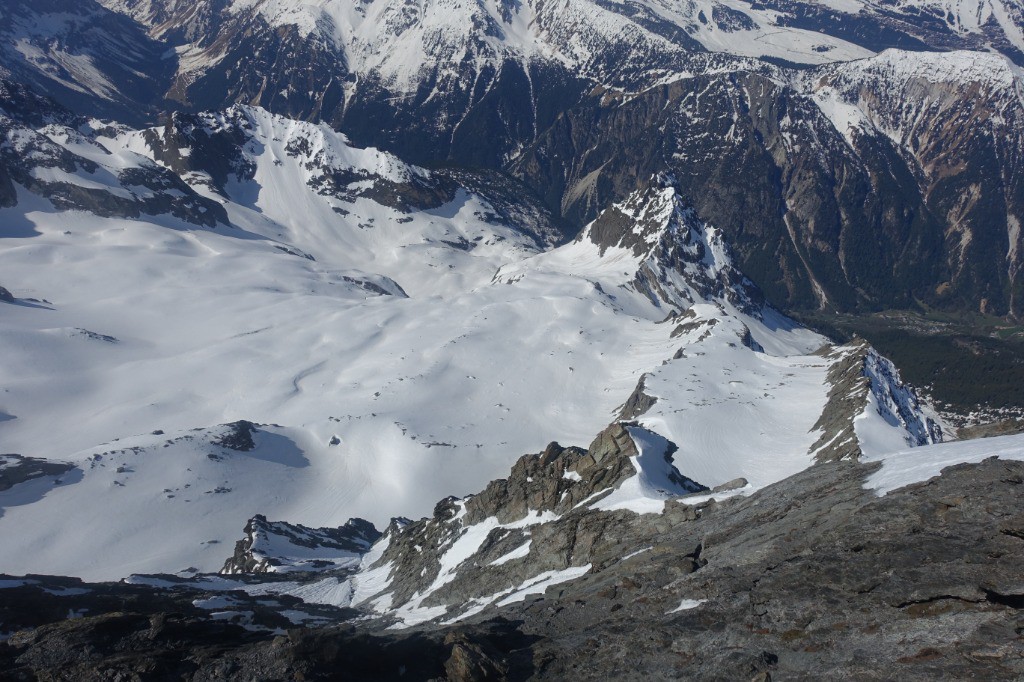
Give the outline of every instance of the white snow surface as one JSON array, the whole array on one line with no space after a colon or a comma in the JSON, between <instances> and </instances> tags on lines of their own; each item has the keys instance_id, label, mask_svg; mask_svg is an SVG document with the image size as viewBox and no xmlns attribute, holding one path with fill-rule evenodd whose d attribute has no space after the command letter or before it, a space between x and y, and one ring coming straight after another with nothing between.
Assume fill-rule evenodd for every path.
<instances>
[{"instance_id":1,"label":"white snow surface","mask_svg":"<svg viewBox=\"0 0 1024 682\"><path fill-rule=\"evenodd\" d=\"M854 429L862 451L867 456L902 450L908 447L932 444L941 440L941 434L937 431L939 418L930 407L921 405L913 392L901 382L897 369L893 364L873 351L869 351L865 361L864 374L869 378L870 390L864 412L854 418ZM934 423L930 428L929 419Z\"/></svg>"},{"instance_id":2,"label":"white snow surface","mask_svg":"<svg viewBox=\"0 0 1024 682\"><path fill-rule=\"evenodd\" d=\"M212 127L242 116L252 132L245 153L256 169L253 181L231 180L224 198L203 177L186 176L196 190L223 204L233 227L199 228L167 215L122 219L59 210L21 188L17 207L0 210L0 273L20 302L0 310L0 414L2 451L72 462L77 467L65 476L37 479L0 493L0 571L115 579L133 573L218 570L254 513L313 527L339 526L355 515L382 525L393 516L424 516L443 496L476 493L525 453L541 451L549 441L585 445L612 419L643 373L656 403L640 424L680 446L673 461L682 474L710 487L743 475L756 489L809 465L813 424L824 404L827 362L811 354L825 340L766 309L763 319L744 314L724 301L702 301L686 277L720 273L729 261L719 236L710 225L694 237L705 240L708 256L689 273L663 272L672 300L653 301L630 282L641 267L657 267L652 257L613 247L604 252L586 238L546 252L518 227L491 222L488 202L463 190L441 207L405 214L370 200L323 196L309 187L328 167L360 170L370 182L427 175L377 150L358 150L325 127L285 120L258 109L243 108L207 119ZM119 169L152 164L140 134L126 131L90 142L71 130L48 129L49 140L106 168L102 183L115 187ZM225 424L241 419L261 424L255 450L240 453L214 445ZM355 581L353 603L382 592L389 573L383 566ZM668 309L691 309L700 327L674 337ZM297 138L310 144L308 157L287 151ZM764 353L740 343L745 328ZM662 192L655 213L675 201Z\"/></svg>"},{"instance_id":3,"label":"white snow surface","mask_svg":"<svg viewBox=\"0 0 1024 682\"><path fill-rule=\"evenodd\" d=\"M863 487L875 490L878 496L883 496L895 490L939 476L943 468L959 464L977 463L992 457L1009 460L1024 461L1024 435L1012 435L982 439L951 442L867 456L861 461L882 463L882 468L868 476Z\"/></svg>"},{"instance_id":4,"label":"white snow surface","mask_svg":"<svg viewBox=\"0 0 1024 682\"><path fill-rule=\"evenodd\" d=\"M346 0L234 0L227 5L225 16L231 31L255 31L254 22L282 29L337 55L340 63L360 80L379 80L394 92L411 95L425 82L433 81L433 96L442 96L464 76L491 87L490 69L516 61L526 69L537 62L558 63L585 77L612 85L621 74L663 65L667 59L688 57L701 48L738 57L771 57L810 65L868 57L873 52L837 37L777 22L777 12L755 8L743 0L646 0L642 2L584 0L504 2L493 0L377 0L369 3ZM168 14L188 23L201 12L183 12L176 0L129 2L122 0L100 0L107 8L136 17L159 35L175 23L156 18ZM181 60L178 73L185 74L207 70L226 57L223 46L210 40L175 46Z\"/></svg>"},{"instance_id":5,"label":"white snow surface","mask_svg":"<svg viewBox=\"0 0 1024 682\"><path fill-rule=\"evenodd\" d=\"M583 566L566 568L560 571L548 571L537 575L525 582L508 595L496 603L499 607L522 601L531 595L538 594L543 595L548 587L573 580L585 575L592 567L591 563Z\"/></svg>"},{"instance_id":6,"label":"white snow surface","mask_svg":"<svg viewBox=\"0 0 1024 682\"><path fill-rule=\"evenodd\" d=\"M652 513L662 514L666 500L682 497L693 491L671 479L671 465L666 457L668 450L668 441L657 434L637 427L626 427L637 449L639 454L629 459L637 475L624 481L607 496L590 505L591 509L610 511L621 509L628 509L639 514Z\"/></svg>"},{"instance_id":7,"label":"white snow surface","mask_svg":"<svg viewBox=\"0 0 1024 682\"><path fill-rule=\"evenodd\" d=\"M941 107L942 97L935 93L928 95L920 105L914 103L923 98L918 95L903 97L901 93L925 86L957 93L968 87L980 87L979 97L1015 98L1018 103L1024 104L1024 77L1021 70L1003 55L973 51L917 52L888 49L871 58L824 66L807 73L802 78L802 86L838 131L852 144L856 135L875 132L888 136L897 144L910 146L920 127ZM875 98L882 92L902 103L905 110L885 108L877 112ZM994 126L1004 125L1002 117L993 117Z\"/></svg>"},{"instance_id":8,"label":"white snow surface","mask_svg":"<svg viewBox=\"0 0 1024 682\"><path fill-rule=\"evenodd\" d=\"M491 562L490 565L495 566L502 565L516 559L528 556L532 542L532 540L527 540L527 542Z\"/></svg>"},{"instance_id":9,"label":"white snow surface","mask_svg":"<svg viewBox=\"0 0 1024 682\"><path fill-rule=\"evenodd\" d=\"M667 612L667 614L670 614L692 609L696 608L706 602L706 600L697 600L686 598L684 598L678 607Z\"/></svg>"},{"instance_id":10,"label":"white snow surface","mask_svg":"<svg viewBox=\"0 0 1024 682\"><path fill-rule=\"evenodd\" d=\"M463 620L479 613L489 606L494 604L500 607L523 601L530 595L543 595L549 587L578 579L589 572L593 565L586 565L542 572L526 580L521 584L495 594L473 599L466 605L461 605L467 607L455 617L441 623L443 625L449 625Z\"/></svg>"}]
</instances>

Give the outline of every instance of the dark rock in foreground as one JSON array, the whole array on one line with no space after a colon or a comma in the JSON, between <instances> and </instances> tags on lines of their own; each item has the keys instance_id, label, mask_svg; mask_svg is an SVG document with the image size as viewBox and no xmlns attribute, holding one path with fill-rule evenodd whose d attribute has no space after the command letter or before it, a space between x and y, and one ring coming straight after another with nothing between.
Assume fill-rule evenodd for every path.
<instances>
[{"instance_id":1,"label":"dark rock in foreground","mask_svg":"<svg viewBox=\"0 0 1024 682\"><path fill-rule=\"evenodd\" d=\"M456 679L801 679L1020 679L1024 672L1024 508L1024 463L991 459L980 464L951 467L940 477L878 497L862 483L873 467L850 462L823 463L750 496L694 505L670 503L663 514L637 516L634 551L599 563L583 578L549 588L545 596L479 615L448 628L431 626L401 631L380 629L390 621L358 620L325 627L249 631L194 607L195 588L156 589L135 585L70 585L69 579L32 577L33 584L0 583L0 632L13 633L0 647L0 667L9 679Z\"/></svg>"}]
</instances>

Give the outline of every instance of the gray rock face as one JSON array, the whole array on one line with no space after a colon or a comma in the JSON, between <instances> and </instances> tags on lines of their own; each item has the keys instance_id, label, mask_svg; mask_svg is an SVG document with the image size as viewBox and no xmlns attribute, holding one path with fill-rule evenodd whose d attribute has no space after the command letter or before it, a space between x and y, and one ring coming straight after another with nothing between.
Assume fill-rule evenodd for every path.
<instances>
[{"instance_id":1,"label":"gray rock face","mask_svg":"<svg viewBox=\"0 0 1024 682\"><path fill-rule=\"evenodd\" d=\"M657 402L657 398L649 395L645 393L645 381L646 375L642 375L638 382L636 387L633 392L622 407L618 416L619 420L626 420L635 419L648 411Z\"/></svg>"},{"instance_id":2,"label":"gray rock face","mask_svg":"<svg viewBox=\"0 0 1024 682\"><path fill-rule=\"evenodd\" d=\"M22 630L0 644L0 664L12 679L33 679L70 671L79 679L108 679L116 675L161 676L170 679L282 678L333 679L342 669L349 679L499 679L743 679L812 679L824 675L857 680L977 678L1013 680L1024 676L1024 589L1018 569L1024 560L1024 520L1019 503L1024 463L994 460L948 468L937 478L877 497L862 485L873 467L846 461L820 464L748 497L692 506L672 502L661 515L587 514L576 534L532 539L551 548L574 540L604 546L586 576L497 611L485 611L451 627L426 626L410 631L387 631L373 621L315 629L291 628L285 636L245 631L229 622L212 621L190 603L198 597L193 588L154 591L138 585L88 585L34 576L4 591L0 620ZM267 599L249 606L262 624L273 620ZM68 609L87 609L80 618L64 620Z\"/></svg>"},{"instance_id":3,"label":"gray rock face","mask_svg":"<svg viewBox=\"0 0 1024 682\"><path fill-rule=\"evenodd\" d=\"M49 200L58 210L82 210L104 217L137 218L143 215L157 216L166 214L195 225L210 227L228 224L227 213L222 205L198 194L177 175L163 167L151 162L113 172L53 141L49 136L61 134L74 143L93 147L102 154L110 155L95 139L100 130L92 129L93 122L77 117L53 101L35 94L23 85L0 79L0 138L8 141L0 148L0 205L13 206L18 198L11 182Z\"/></svg>"},{"instance_id":4,"label":"gray rock face","mask_svg":"<svg viewBox=\"0 0 1024 682\"><path fill-rule=\"evenodd\" d=\"M720 233L700 219L693 208L685 202L673 175L657 174L650 179L647 185L600 213L577 239L593 241L602 254L610 247L626 248L642 261L629 286L645 295L656 305L664 306L674 317L697 301L727 302L749 315L759 318L766 301L759 289L733 265L729 258L716 256L730 252Z\"/></svg>"},{"instance_id":5,"label":"gray rock face","mask_svg":"<svg viewBox=\"0 0 1024 682\"><path fill-rule=\"evenodd\" d=\"M34 479L46 476L59 476L68 472L75 468L74 464L69 463L22 456L17 454L1 454L0 459L0 492L7 490L18 484Z\"/></svg>"},{"instance_id":6,"label":"gray rock face","mask_svg":"<svg viewBox=\"0 0 1024 682\"><path fill-rule=\"evenodd\" d=\"M378 560L366 568L388 567L388 583L378 594L386 596L391 608L426 609L443 606L450 620L504 598L546 574L582 568L615 555L623 542L635 528L637 515L631 511L595 512L589 508L639 473L633 463L640 455L630 429L644 430L634 424L616 422L600 433L587 450L551 443L542 454L524 456L512 468L509 478L491 482L481 493L461 500L449 498L438 503L432 518L414 522L397 531L389 531L386 549ZM663 467L676 495L707 489L679 473L671 464L672 443L665 442Z\"/></svg>"},{"instance_id":7,"label":"gray rock face","mask_svg":"<svg viewBox=\"0 0 1024 682\"><path fill-rule=\"evenodd\" d=\"M511 162L510 167L573 224L582 225L600 216L612 202L625 200L655 173L671 173L680 191L701 218L722 231L736 255L737 267L755 281L775 305L798 310L870 310L882 307L914 307L920 302L953 310L985 310L994 314L1021 314L1019 214L1024 214L1016 164L1024 155L1019 121L1024 113L1009 77L989 78L983 71L1009 73L1004 62L995 61L964 77L935 77L929 58L903 73L882 63L878 68L838 65L797 73L738 70L683 78L620 100L597 92L568 111ZM866 124L850 134L827 116L814 98L834 89L840 107L862 108ZM622 234L610 216L601 227Z\"/></svg>"},{"instance_id":8,"label":"gray rock face","mask_svg":"<svg viewBox=\"0 0 1024 682\"><path fill-rule=\"evenodd\" d=\"M244 116L225 116L228 124L214 128L208 118L179 112L174 112L161 128L148 129L144 133L144 137L156 160L170 168L180 176L198 171L209 175L213 189L223 194L225 185L232 176L242 181L251 178L256 168L242 156L241 147L248 142L247 131L251 126Z\"/></svg>"},{"instance_id":9,"label":"gray rock face","mask_svg":"<svg viewBox=\"0 0 1024 682\"><path fill-rule=\"evenodd\" d=\"M252 436L257 429L257 425L251 422L243 420L223 425L226 430L219 436L210 441L214 445L240 452L247 452L253 450L256 446Z\"/></svg>"},{"instance_id":10,"label":"gray rock face","mask_svg":"<svg viewBox=\"0 0 1024 682\"><path fill-rule=\"evenodd\" d=\"M854 428L854 418L866 406L870 388L870 380L864 374L863 368L867 350L867 344L862 344L854 352L845 353L830 346L821 349L817 352L834 361L828 372L829 393L826 406L813 428L822 430L822 434L812 447L817 461L837 461L847 459L858 459L862 453Z\"/></svg>"},{"instance_id":11,"label":"gray rock face","mask_svg":"<svg viewBox=\"0 0 1024 682\"><path fill-rule=\"evenodd\" d=\"M867 467L848 463L819 465L750 497L699 507L697 519L680 519L681 506L668 509L661 523L670 524L648 551L548 593L548 599L509 610L505 615L525 622L524 633L545 633L533 656L547 662L536 677L589 679L682 674L697 679L749 679L763 672L785 679L829 671L846 679L891 679L894 670L913 678L977 675L1008 680L1024 673L1024 645L1019 638L1023 589L1017 569L1024 547L1012 531L1020 525L1019 490L1024 472L1022 463L991 460L981 465L953 467L939 478L878 498L861 487ZM693 552L699 546L698 569L680 568L679 557ZM629 624L644 623L642 638L636 635Z\"/></svg>"},{"instance_id":12,"label":"gray rock face","mask_svg":"<svg viewBox=\"0 0 1024 682\"><path fill-rule=\"evenodd\" d=\"M714 487L711 491L715 493L740 489L748 485L747 479L740 477Z\"/></svg>"},{"instance_id":13,"label":"gray rock face","mask_svg":"<svg viewBox=\"0 0 1024 682\"><path fill-rule=\"evenodd\" d=\"M246 537L236 543L233 556L227 560L221 570L222 574L253 574L284 571L299 571L306 572L355 567L358 561L382 535L371 523L362 519L351 519L343 526L336 528L312 528L298 524L268 521L264 515L257 515L249 520L244 530Z\"/></svg>"}]
</instances>

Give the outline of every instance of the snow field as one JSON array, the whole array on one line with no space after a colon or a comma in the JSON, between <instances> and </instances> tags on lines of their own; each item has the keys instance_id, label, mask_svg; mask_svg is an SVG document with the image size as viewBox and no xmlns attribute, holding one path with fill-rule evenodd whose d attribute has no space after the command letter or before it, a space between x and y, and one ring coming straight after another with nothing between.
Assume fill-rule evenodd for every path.
<instances>
[{"instance_id":1,"label":"snow field","mask_svg":"<svg viewBox=\"0 0 1024 682\"><path fill-rule=\"evenodd\" d=\"M373 150L355 150L330 130L242 107L206 121L213 128L243 121L252 139L244 152L256 168L252 181L232 180L221 197L195 176L194 188L223 203L234 226L203 230L164 215L127 221L59 210L22 190L17 207L0 211L0 273L16 296L50 302L4 306L0 320L0 404L3 451L74 462L79 468L59 485L38 481L0 494L0 541L11 550L0 571L60 573L112 580L130 573L219 569L249 518L257 513L314 527L337 526L357 515L382 526L394 516L420 517L444 496L475 493L524 453L540 451L550 440L583 446L612 419L645 372L648 392L659 400L640 423L680 446L674 461L681 473L709 487L743 475L756 489L808 465L812 426L824 401L825 362L807 354L825 341L767 309L760 320L721 302L697 303L692 312L707 328L675 337L666 315L695 297L686 278L719 274L729 262L713 228L686 238L706 240L708 256L685 272L662 273L676 300L653 302L630 283L639 269L659 264L615 246L603 252L586 238L543 253L521 225L493 224L485 200L462 191L438 208L405 214L365 198L321 195L311 187L324 173L348 170L367 183L425 178L429 174ZM98 146L53 129L49 138L91 155L112 173L147 150L136 132L124 131ZM242 419L262 424L257 449L244 453L215 448L218 425ZM674 199L661 191L650 210L675 221ZM635 500L665 487L638 478ZM740 342L745 328L764 353ZM306 153L289 152L303 141Z\"/></svg>"}]
</instances>

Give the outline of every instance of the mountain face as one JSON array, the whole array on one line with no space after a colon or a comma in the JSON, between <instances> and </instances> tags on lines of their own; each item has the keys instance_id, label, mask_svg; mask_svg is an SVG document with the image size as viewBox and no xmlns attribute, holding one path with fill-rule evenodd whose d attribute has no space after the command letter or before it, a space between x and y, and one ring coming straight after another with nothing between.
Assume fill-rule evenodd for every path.
<instances>
[{"instance_id":1,"label":"mountain face","mask_svg":"<svg viewBox=\"0 0 1024 682\"><path fill-rule=\"evenodd\" d=\"M223 108L232 103L256 104L288 116L325 120L363 144L379 145L420 163L449 157L461 163L500 165L553 122L559 114L595 88L639 93L671 74L760 69L764 59L792 65L821 64L863 58L890 47L919 50L992 49L1021 64L1024 59L1024 32L1019 8L1003 0L959 4L947 8L938 3L780 3L738 2L634 3L577 1L555 5L535 2L487 4L474 1L444 4L382 0L352 4L331 0L299 4L265 0L228 3L216 0L185 4L164 0L108 0L105 7L133 18L154 38L174 47L180 62L170 97L194 108Z\"/></svg>"},{"instance_id":2,"label":"mountain face","mask_svg":"<svg viewBox=\"0 0 1024 682\"><path fill-rule=\"evenodd\" d=\"M723 231L736 250L740 265L776 305L796 311L860 312L894 308L1020 316L1020 128L1024 25L1019 6L1006 0L873 2L660 2L478 3L339 2L120 0L76 5L71 15L56 2L11 7L10 72L73 107L139 124L157 110L223 110L234 104L256 105L286 117L325 122L361 146L375 146L424 166L443 164L513 172L539 194L573 233L657 173L673 173L701 214ZM110 62L109 46L126 42L115 54L132 54L132 63Z\"/></svg>"},{"instance_id":3,"label":"mountain face","mask_svg":"<svg viewBox=\"0 0 1024 682\"><path fill-rule=\"evenodd\" d=\"M832 315L889 309L1020 318L1024 147L1024 15L1010 0L685 0L523 2L349 0L50 0L0 7L0 511L0 667L14 678L235 678L476 679L678 677L767 680L841 670L852 677L1020 676L1021 436L943 445L951 427L865 339L839 343L801 325L789 313Z\"/></svg>"},{"instance_id":4,"label":"mountain face","mask_svg":"<svg viewBox=\"0 0 1024 682\"><path fill-rule=\"evenodd\" d=\"M1002 315L1018 314L1021 192L1017 172L1020 149L1021 81L1003 60L964 54L930 55L888 52L876 58L801 72L796 78L745 73L685 77L629 98L596 98L570 111L515 163L515 170L573 221L591 217L602 205L634 190L635 172L671 172L701 214L721 229L738 254L738 264L773 299L796 309L852 310L882 306L913 307L916 303ZM564 164L575 149L587 149L586 156Z\"/></svg>"},{"instance_id":5,"label":"mountain face","mask_svg":"<svg viewBox=\"0 0 1024 682\"><path fill-rule=\"evenodd\" d=\"M0 10L0 77L12 79L58 99L68 106L86 113L138 124L156 117L177 68L177 60L166 44L149 37L145 28L124 15L109 10L94 2L69 2L65 0L45 0L38 2L10 0Z\"/></svg>"},{"instance_id":6,"label":"mountain face","mask_svg":"<svg viewBox=\"0 0 1024 682\"><path fill-rule=\"evenodd\" d=\"M617 431L623 456L587 455L602 466L560 465L583 484L551 492L541 512L561 515L590 494L618 489L621 505L664 505L664 500L744 479L750 490L760 489L815 464L941 440L939 428L890 366L864 345L837 347L779 314L734 263L725 237L683 198L676 177L662 174L600 214L575 240L565 243L555 221L514 179L492 173L420 168L376 149L360 149L326 126L287 119L241 105L219 113L175 114L160 128L98 127L24 92L23 105L8 104L8 140L33 142L32 152L6 157L18 190L4 214L25 231L11 236L0 258L13 301L0 343L18 368L3 398L5 443L21 456L58 458L70 472L49 474L20 490L34 502L5 507L0 536L15 551L10 570L66 573L97 579L183 569L244 571L350 567L360 552L327 530L357 516L381 526L392 516L420 517L448 494L472 492L506 471L511 458L553 442L586 443L612 420L624 420L637 436ZM74 509L95 519L86 560L80 531L65 522ZM229 561L225 553L246 520L250 530ZM55 252L63 255L60 269L37 275ZM140 186L139 177L171 178L155 189ZM58 360L66 368L59 378L49 368ZM175 518L158 536L150 528ZM54 430L53 421L79 426Z\"/></svg>"},{"instance_id":7,"label":"mountain face","mask_svg":"<svg viewBox=\"0 0 1024 682\"><path fill-rule=\"evenodd\" d=\"M43 576L3 577L0 616L17 630L0 648L0 661L16 680L70 669L87 679L129 674L210 677L236 675L329 679L343 669L354 679L431 678L455 679L608 679L643 674L655 676L812 676L824 669L843 670L864 679L885 679L894 667L913 675L982 674L994 680L1019 677L1020 516L1016 498L1022 475L1020 436L945 445L882 457L880 461L823 463L755 494L687 494L656 511L581 509L574 493L586 493L602 472L626 471L621 458L638 459L631 443L654 444L633 426L613 426L586 451L553 446L516 464L508 479L494 482L477 497L440 503L432 519L413 524L397 519L363 562L374 567L351 576L316 574L267 582L241 576L135 576L122 583L93 583ZM447 626L416 625L336 605L381 588L393 591L372 602L381 610L415 584L421 568L433 594L461 604L466 595L499 589L452 615L443 606L398 615L449 618ZM563 517L529 513L526 523L509 522L524 509L550 507L561 490ZM540 571L569 561L577 569ZM450 546L437 563L436 542Z\"/></svg>"}]
</instances>

